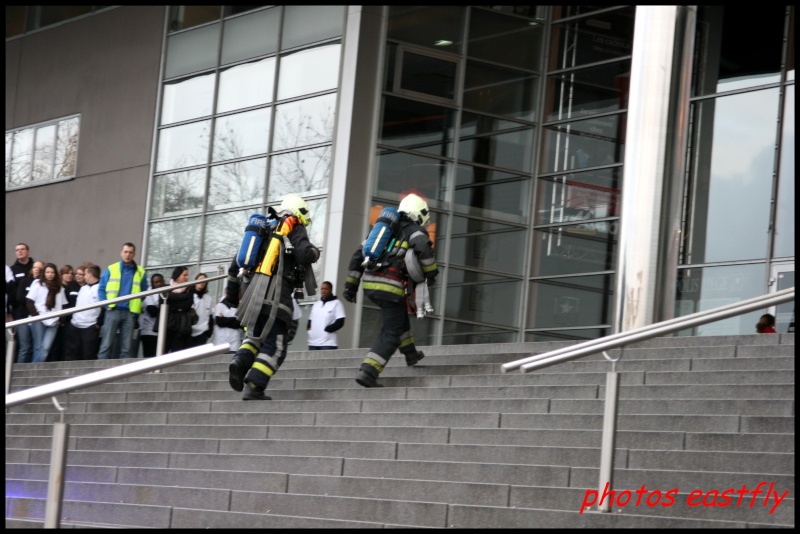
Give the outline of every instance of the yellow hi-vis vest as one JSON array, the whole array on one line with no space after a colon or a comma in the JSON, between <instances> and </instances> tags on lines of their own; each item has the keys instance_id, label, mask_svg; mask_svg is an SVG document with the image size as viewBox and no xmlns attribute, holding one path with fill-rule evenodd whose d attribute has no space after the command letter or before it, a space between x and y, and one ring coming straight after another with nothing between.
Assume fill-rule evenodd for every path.
<instances>
[{"instance_id":1,"label":"yellow hi-vis vest","mask_svg":"<svg viewBox=\"0 0 800 534\"><path fill-rule=\"evenodd\" d=\"M120 263L122 262L117 262L108 266L110 276L106 285L106 299L110 300L119 296L122 273ZM141 293L141 281L145 274L145 269L137 265L133 278L132 288L130 294ZM141 314L142 310L142 299L133 299L129 301L129 309L132 313ZM109 307L111 309L117 306L115 304L110 304Z\"/></svg>"}]
</instances>

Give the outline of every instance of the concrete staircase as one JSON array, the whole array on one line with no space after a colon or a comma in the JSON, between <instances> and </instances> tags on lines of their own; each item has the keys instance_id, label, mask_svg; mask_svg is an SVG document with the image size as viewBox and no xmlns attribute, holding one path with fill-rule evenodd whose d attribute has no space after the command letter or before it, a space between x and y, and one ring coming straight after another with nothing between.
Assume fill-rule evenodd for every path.
<instances>
[{"instance_id":1,"label":"concrete staircase","mask_svg":"<svg viewBox=\"0 0 800 534\"><path fill-rule=\"evenodd\" d=\"M502 363L565 346L561 342L422 347L428 357L412 369L397 355L382 374L383 389L363 389L352 379L366 350L292 352L268 389L274 400L244 402L227 384L227 356L220 356L75 392L58 399L68 405L64 422L71 423L62 528L345 528L434 527L476 528L581 527L588 528L795 527L794 444L795 355L793 335L660 338L627 347L616 369L622 372L614 476L615 501L611 513L599 513L596 506L581 507L597 491L605 376L611 365L599 354L528 374L499 372ZM43 527L53 422L60 418L50 399L12 408L6 412L6 527ZM14 365L13 392L125 362L125 360ZM745 494L763 482L760 495Z\"/></svg>"}]
</instances>

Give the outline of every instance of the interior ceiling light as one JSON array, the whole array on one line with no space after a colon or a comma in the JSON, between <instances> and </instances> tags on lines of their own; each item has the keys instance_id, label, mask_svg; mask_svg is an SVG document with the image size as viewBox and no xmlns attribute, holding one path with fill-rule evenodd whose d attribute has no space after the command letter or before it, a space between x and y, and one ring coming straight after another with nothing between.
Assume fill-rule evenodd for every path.
<instances>
[{"instance_id":1,"label":"interior ceiling light","mask_svg":"<svg viewBox=\"0 0 800 534\"><path fill-rule=\"evenodd\" d=\"M436 46L449 46L453 44L453 42L449 40L441 39L443 40L438 40L433 44Z\"/></svg>"}]
</instances>

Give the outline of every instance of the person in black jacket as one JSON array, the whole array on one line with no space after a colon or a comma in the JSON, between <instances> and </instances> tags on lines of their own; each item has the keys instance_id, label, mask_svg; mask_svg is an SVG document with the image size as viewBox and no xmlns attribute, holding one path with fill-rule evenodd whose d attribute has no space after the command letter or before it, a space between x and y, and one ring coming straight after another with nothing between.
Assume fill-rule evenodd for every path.
<instances>
[{"instance_id":1,"label":"person in black jacket","mask_svg":"<svg viewBox=\"0 0 800 534\"><path fill-rule=\"evenodd\" d=\"M365 269L362 247L358 248L352 256L345 285L344 299L355 304L359 285L363 285L365 295L381 308L382 316L382 326L379 334L357 372L356 382L363 387L383 387L377 379L397 349L404 355L408 366L413 366L424 357L424 353L417 350L412 336L406 301L408 295L409 275L405 261L405 254L416 254L426 283L430 286L435 280L438 270L430 237L423 227L429 219L428 204L416 194L409 194L401 202L398 208L400 213L399 234L395 242L400 244L392 249L378 267L371 271Z\"/></svg>"},{"instance_id":2,"label":"person in black jacket","mask_svg":"<svg viewBox=\"0 0 800 534\"><path fill-rule=\"evenodd\" d=\"M244 317L249 306L261 306L253 328L247 330L245 339L229 365L229 383L234 391L243 391L243 400L272 400L263 393L271 378L279 368L286 356L289 329L293 320L294 308L293 299L297 268L304 268L316 262L320 256L319 249L310 242L306 228L311 222L310 214L307 203L299 195L291 194L284 199L277 214L281 221L276 231L291 228L286 238L288 245L278 261L284 263L281 267L282 275L280 279L272 279L271 283L280 283L280 302L270 303L263 302L270 291L254 296L238 309L240 317ZM230 265L226 294L232 296L239 293L238 265L235 257ZM249 289L258 290L260 281L256 278L267 275L255 273ZM270 329L265 330L269 323L273 305L277 307ZM269 246L270 238L265 241L265 247ZM277 270L272 277L278 276Z\"/></svg>"},{"instance_id":3,"label":"person in black jacket","mask_svg":"<svg viewBox=\"0 0 800 534\"><path fill-rule=\"evenodd\" d=\"M15 300L17 304L12 311L12 315L15 320L27 318L30 314L27 308L26 301L28 291L33 282L38 279L44 268L44 262L40 261L31 262L32 267L26 274L17 279ZM18 342L18 349L16 359L16 363L31 363L33 358L33 330L30 324L19 326L15 328Z\"/></svg>"},{"instance_id":4,"label":"person in black jacket","mask_svg":"<svg viewBox=\"0 0 800 534\"><path fill-rule=\"evenodd\" d=\"M191 347L191 335L193 303L193 295L189 287L184 287L167 292L166 306L168 306L167 325L164 353L176 352ZM173 270L170 286L187 282L189 278L189 272L188 267L180 266ZM194 314L195 321L197 316Z\"/></svg>"}]
</instances>

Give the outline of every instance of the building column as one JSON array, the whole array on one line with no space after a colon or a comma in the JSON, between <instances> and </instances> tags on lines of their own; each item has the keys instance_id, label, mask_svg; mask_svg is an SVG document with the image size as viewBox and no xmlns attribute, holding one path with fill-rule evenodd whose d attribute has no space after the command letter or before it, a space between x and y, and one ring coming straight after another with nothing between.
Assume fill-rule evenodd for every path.
<instances>
[{"instance_id":1,"label":"building column","mask_svg":"<svg viewBox=\"0 0 800 534\"><path fill-rule=\"evenodd\" d=\"M616 287L613 332L628 331L673 317L681 225L680 213L688 131L689 103L696 16L696 6L637 6L634 31L624 166Z\"/></svg>"},{"instance_id":2,"label":"building column","mask_svg":"<svg viewBox=\"0 0 800 534\"><path fill-rule=\"evenodd\" d=\"M323 257L323 277L333 283L335 294L340 297L345 307L347 316L344 327L337 332L339 348L357 348L360 331L361 307L344 301L342 296L350 257L366 236L372 187L372 170L375 148L375 131L381 103L380 90L383 42L383 6L349 6L344 37L336 129L333 148L333 165Z\"/></svg>"}]
</instances>

